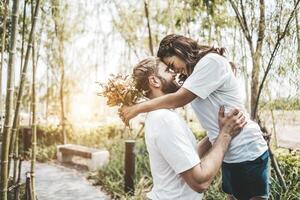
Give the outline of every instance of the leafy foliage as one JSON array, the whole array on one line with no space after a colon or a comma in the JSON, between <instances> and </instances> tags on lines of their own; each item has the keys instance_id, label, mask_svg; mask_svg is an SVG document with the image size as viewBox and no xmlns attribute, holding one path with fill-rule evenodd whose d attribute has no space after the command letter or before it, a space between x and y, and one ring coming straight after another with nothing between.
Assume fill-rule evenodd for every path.
<instances>
[{"instance_id":1,"label":"leafy foliage","mask_svg":"<svg viewBox=\"0 0 300 200\"><path fill-rule=\"evenodd\" d=\"M108 125L92 130L80 130L76 133L70 135L71 141L74 143L80 144L92 147L96 147L100 148L104 147L109 151L111 156L109 164L100 169L96 172L90 173L88 177L93 183L95 185L100 185L111 195L113 199L143 199L143 195L152 188L152 181L148 154L143 137L141 136L137 138L135 146L136 160L136 171L134 180L135 184L135 192L134 196L130 196L124 192L123 187L124 189L124 153L125 149L124 140L124 129L116 125ZM276 149L275 154L279 162L280 167L287 183L288 190L284 193L272 169L271 173L271 177L270 192L271 190L270 200L297 200L300 198L299 194L300 188L300 151L295 151L289 152L289 150L281 149ZM61 134L59 128L51 127L44 127L39 129L39 131L44 130L43 134L38 134L39 147L37 157L39 161L46 161L55 158L55 144L59 144L61 141ZM204 199L209 200L221 200L226 199L226 195L221 192L221 177L219 173L212 183L208 191L205 192ZM194 123L190 125L198 140L202 139L205 135L205 133L198 130Z\"/></svg>"},{"instance_id":2,"label":"leafy foliage","mask_svg":"<svg viewBox=\"0 0 300 200\"><path fill-rule=\"evenodd\" d=\"M300 110L300 99L295 97L293 98L279 98L272 101L266 102L262 102L261 105L264 105L265 109L282 110Z\"/></svg>"}]
</instances>

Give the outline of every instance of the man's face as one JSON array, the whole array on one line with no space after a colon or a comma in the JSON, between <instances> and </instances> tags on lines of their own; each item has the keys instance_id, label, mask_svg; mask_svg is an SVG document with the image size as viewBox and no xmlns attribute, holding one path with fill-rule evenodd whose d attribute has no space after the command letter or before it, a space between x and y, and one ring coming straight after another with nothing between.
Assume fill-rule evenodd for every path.
<instances>
[{"instance_id":1,"label":"man's face","mask_svg":"<svg viewBox=\"0 0 300 200\"><path fill-rule=\"evenodd\" d=\"M172 93L176 92L180 87L178 83L177 83L175 79L176 75L176 73L171 70L170 69L167 65L162 62L161 61L158 67L158 78L160 79L161 83L161 89L165 94Z\"/></svg>"}]
</instances>

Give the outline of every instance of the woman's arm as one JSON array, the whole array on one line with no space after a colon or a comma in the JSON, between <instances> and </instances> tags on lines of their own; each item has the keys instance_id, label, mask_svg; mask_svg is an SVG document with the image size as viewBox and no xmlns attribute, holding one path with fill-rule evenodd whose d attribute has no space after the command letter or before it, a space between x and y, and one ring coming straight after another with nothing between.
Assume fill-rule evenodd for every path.
<instances>
[{"instance_id":1,"label":"woman's arm","mask_svg":"<svg viewBox=\"0 0 300 200\"><path fill-rule=\"evenodd\" d=\"M181 87L177 92L164 95L150 100L133 106L123 106L119 111L123 121L128 123L128 121L138 115L138 114L148 112L159 109L164 109L162 108L168 109L181 107L189 103L194 100L197 96L193 93L185 88Z\"/></svg>"}]
</instances>

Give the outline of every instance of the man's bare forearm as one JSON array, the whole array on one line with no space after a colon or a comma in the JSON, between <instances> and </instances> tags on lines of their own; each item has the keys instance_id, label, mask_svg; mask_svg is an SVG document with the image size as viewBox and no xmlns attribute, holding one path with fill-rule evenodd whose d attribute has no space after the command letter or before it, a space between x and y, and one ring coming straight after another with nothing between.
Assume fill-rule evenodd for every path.
<instances>
[{"instance_id":1,"label":"man's bare forearm","mask_svg":"<svg viewBox=\"0 0 300 200\"><path fill-rule=\"evenodd\" d=\"M200 158L200 159L204 157L207 152L208 154L208 152L212 146L207 136L205 137L199 142L198 143L198 154Z\"/></svg>"},{"instance_id":2,"label":"man's bare forearm","mask_svg":"<svg viewBox=\"0 0 300 200\"><path fill-rule=\"evenodd\" d=\"M202 176L198 176L198 178L199 178L197 182L201 183L209 181L213 179L213 178L218 172L220 168L226 152L228 148L232 138L229 135L225 134L220 134L210 150L204 157L201 161L200 165L202 173L201 172Z\"/></svg>"}]
</instances>

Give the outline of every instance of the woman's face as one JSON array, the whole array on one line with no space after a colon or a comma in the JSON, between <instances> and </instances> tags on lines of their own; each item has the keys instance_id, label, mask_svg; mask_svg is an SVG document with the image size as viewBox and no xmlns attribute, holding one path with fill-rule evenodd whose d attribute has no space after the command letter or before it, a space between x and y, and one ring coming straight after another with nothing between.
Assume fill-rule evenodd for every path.
<instances>
[{"instance_id":1,"label":"woman's face","mask_svg":"<svg viewBox=\"0 0 300 200\"><path fill-rule=\"evenodd\" d=\"M171 57L166 57L162 59L165 64L169 66L172 70L174 70L175 73L181 74L188 75L188 72L186 63L180 58L176 56L169 56Z\"/></svg>"}]
</instances>

